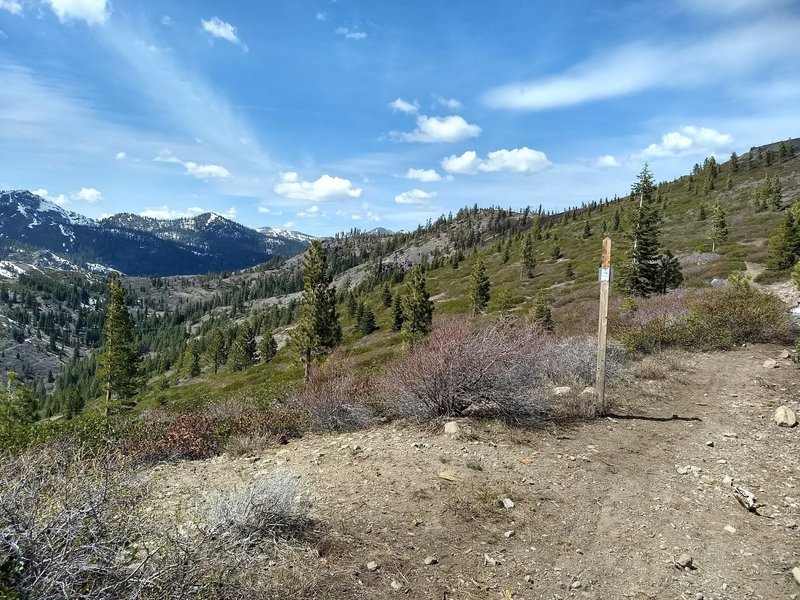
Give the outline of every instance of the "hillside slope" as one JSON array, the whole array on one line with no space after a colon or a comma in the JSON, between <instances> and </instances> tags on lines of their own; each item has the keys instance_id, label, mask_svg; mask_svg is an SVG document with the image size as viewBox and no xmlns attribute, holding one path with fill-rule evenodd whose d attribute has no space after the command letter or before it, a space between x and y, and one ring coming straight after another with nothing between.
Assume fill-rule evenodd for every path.
<instances>
[{"instance_id":1,"label":"hillside slope","mask_svg":"<svg viewBox=\"0 0 800 600\"><path fill-rule=\"evenodd\" d=\"M179 521L202 522L208 503L214 496L288 469L310 487L314 516L326 542L290 571L299 590L303 581L314 581L314 598L396 598L399 590L414 598L524 599L549 598L707 598L722 599L790 598L798 589L790 570L800 564L798 487L800 480L795 464L800 448L799 430L777 427L771 416L780 403L800 410L800 367L779 359L779 346L758 346L736 352L695 355L671 354L632 368L627 381L609 391L617 406L609 419L550 426L544 430L525 430L467 420L460 421L460 434L442 435L441 423L422 426L399 423L352 434L313 435L241 460L229 456L162 466L150 473L156 496L149 502L155 513L175 516ZM763 505L758 515L745 511L732 494L738 486L753 492ZM683 553L692 556L691 570L675 564ZM780 368L767 370L761 365L766 358L778 358ZM289 565L277 562L269 572L280 573ZM502 508L501 498L513 499L513 508ZM373 560L379 566L371 572L366 565Z\"/></svg>"}]
</instances>

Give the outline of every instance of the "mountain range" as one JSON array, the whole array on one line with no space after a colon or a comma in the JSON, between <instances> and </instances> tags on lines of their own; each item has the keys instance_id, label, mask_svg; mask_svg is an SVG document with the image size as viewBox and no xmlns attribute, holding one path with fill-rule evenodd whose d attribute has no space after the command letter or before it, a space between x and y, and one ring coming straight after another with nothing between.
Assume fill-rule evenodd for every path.
<instances>
[{"instance_id":1,"label":"mountain range","mask_svg":"<svg viewBox=\"0 0 800 600\"><path fill-rule=\"evenodd\" d=\"M250 267L277 257L288 257L302 252L314 237L306 234L269 227L252 229L212 212L185 218L161 220L128 213L120 213L97 221L66 209L28 190L0 191L0 259L21 260L47 252L46 258L51 262L62 260L68 265L94 272L113 269L129 275L183 275L227 271Z\"/></svg>"}]
</instances>

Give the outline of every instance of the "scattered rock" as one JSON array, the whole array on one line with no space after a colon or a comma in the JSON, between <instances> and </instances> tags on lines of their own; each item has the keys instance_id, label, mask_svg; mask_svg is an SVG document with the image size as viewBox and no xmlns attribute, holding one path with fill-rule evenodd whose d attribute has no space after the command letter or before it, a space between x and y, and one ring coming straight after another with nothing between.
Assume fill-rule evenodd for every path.
<instances>
[{"instance_id":1,"label":"scattered rock","mask_svg":"<svg viewBox=\"0 0 800 600\"><path fill-rule=\"evenodd\" d=\"M783 359L788 359L790 356L790 351L786 349L785 349L781 352L780 357Z\"/></svg>"},{"instance_id":2,"label":"scattered rock","mask_svg":"<svg viewBox=\"0 0 800 600\"><path fill-rule=\"evenodd\" d=\"M562 396L570 393L571 391L571 387L567 386L561 386L553 388L553 394L556 396Z\"/></svg>"},{"instance_id":3,"label":"scattered rock","mask_svg":"<svg viewBox=\"0 0 800 600\"><path fill-rule=\"evenodd\" d=\"M776 360L772 359L768 359L764 361L763 366L766 369L773 369L778 367L778 363Z\"/></svg>"},{"instance_id":4,"label":"scattered rock","mask_svg":"<svg viewBox=\"0 0 800 600\"><path fill-rule=\"evenodd\" d=\"M375 561L371 561L366 564L366 566L367 570L371 572L378 570L379 566L379 564Z\"/></svg>"},{"instance_id":5,"label":"scattered rock","mask_svg":"<svg viewBox=\"0 0 800 600\"><path fill-rule=\"evenodd\" d=\"M734 432L724 432L723 435L723 437L732 438L738 438L738 434Z\"/></svg>"},{"instance_id":6,"label":"scattered rock","mask_svg":"<svg viewBox=\"0 0 800 600\"><path fill-rule=\"evenodd\" d=\"M708 475L702 475L700 479L702 483L706 484L707 485L711 485L715 483L715 478L712 477Z\"/></svg>"},{"instance_id":7,"label":"scattered rock","mask_svg":"<svg viewBox=\"0 0 800 600\"><path fill-rule=\"evenodd\" d=\"M424 564L428 566L435 565L439 562L437 558L433 556L429 556L424 559Z\"/></svg>"},{"instance_id":8,"label":"scattered rock","mask_svg":"<svg viewBox=\"0 0 800 600\"><path fill-rule=\"evenodd\" d=\"M797 584L800 585L800 566L799 566L792 569L792 574Z\"/></svg>"},{"instance_id":9,"label":"scattered rock","mask_svg":"<svg viewBox=\"0 0 800 600\"><path fill-rule=\"evenodd\" d=\"M737 532L736 528L730 525L726 525L723 530L731 534L735 534Z\"/></svg>"},{"instance_id":10,"label":"scattered rock","mask_svg":"<svg viewBox=\"0 0 800 600\"><path fill-rule=\"evenodd\" d=\"M711 286L714 287L721 287L725 285L725 280L717 277L716 277L711 280Z\"/></svg>"},{"instance_id":11,"label":"scattered rock","mask_svg":"<svg viewBox=\"0 0 800 600\"><path fill-rule=\"evenodd\" d=\"M399 590L403 589L403 584L395 580L392 580L390 584L391 588L396 591L401 591Z\"/></svg>"},{"instance_id":12,"label":"scattered rock","mask_svg":"<svg viewBox=\"0 0 800 600\"><path fill-rule=\"evenodd\" d=\"M689 473L690 472L690 468L685 466L681 466L676 469L678 474L685 475Z\"/></svg>"},{"instance_id":13,"label":"scattered rock","mask_svg":"<svg viewBox=\"0 0 800 600\"><path fill-rule=\"evenodd\" d=\"M533 582L533 578L531 575L527 575L524 577L524 581L529 584Z\"/></svg>"},{"instance_id":14,"label":"scattered rock","mask_svg":"<svg viewBox=\"0 0 800 600\"><path fill-rule=\"evenodd\" d=\"M596 392L595 387L591 386L587 386L581 393L581 395L589 395L594 396Z\"/></svg>"},{"instance_id":15,"label":"scattered rock","mask_svg":"<svg viewBox=\"0 0 800 600\"><path fill-rule=\"evenodd\" d=\"M508 530L504 532L504 537L509 538L515 536L516 532L515 530Z\"/></svg>"},{"instance_id":16,"label":"scattered rock","mask_svg":"<svg viewBox=\"0 0 800 600\"><path fill-rule=\"evenodd\" d=\"M444 424L444 433L447 434L454 434L452 435L458 434L460 429L459 424L455 421L451 421Z\"/></svg>"},{"instance_id":17,"label":"scattered rock","mask_svg":"<svg viewBox=\"0 0 800 600\"><path fill-rule=\"evenodd\" d=\"M775 421L778 426L787 427L794 427L797 423L796 415L792 409L786 406L779 406L776 410L774 416Z\"/></svg>"},{"instance_id":18,"label":"scattered rock","mask_svg":"<svg viewBox=\"0 0 800 600\"><path fill-rule=\"evenodd\" d=\"M574 582L573 582L570 587L572 589L580 589L582 586L582 582L578 580Z\"/></svg>"},{"instance_id":19,"label":"scattered rock","mask_svg":"<svg viewBox=\"0 0 800 600\"><path fill-rule=\"evenodd\" d=\"M726 475L726 476L723 477L722 484L729 487L733 485L733 481L732 477Z\"/></svg>"},{"instance_id":20,"label":"scattered rock","mask_svg":"<svg viewBox=\"0 0 800 600\"><path fill-rule=\"evenodd\" d=\"M500 562L499 560L492 557L487 554L484 554L484 565L487 566L494 567L501 563Z\"/></svg>"},{"instance_id":21,"label":"scattered rock","mask_svg":"<svg viewBox=\"0 0 800 600\"><path fill-rule=\"evenodd\" d=\"M684 553L679 556L675 562L679 567L688 569L693 566L693 559L688 553Z\"/></svg>"},{"instance_id":22,"label":"scattered rock","mask_svg":"<svg viewBox=\"0 0 800 600\"><path fill-rule=\"evenodd\" d=\"M504 508L509 509L511 509L515 507L515 503L509 498L504 498L500 500Z\"/></svg>"},{"instance_id":23,"label":"scattered rock","mask_svg":"<svg viewBox=\"0 0 800 600\"><path fill-rule=\"evenodd\" d=\"M715 446L715 442L711 440L705 443L706 446L714 448L713 447Z\"/></svg>"}]
</instances>

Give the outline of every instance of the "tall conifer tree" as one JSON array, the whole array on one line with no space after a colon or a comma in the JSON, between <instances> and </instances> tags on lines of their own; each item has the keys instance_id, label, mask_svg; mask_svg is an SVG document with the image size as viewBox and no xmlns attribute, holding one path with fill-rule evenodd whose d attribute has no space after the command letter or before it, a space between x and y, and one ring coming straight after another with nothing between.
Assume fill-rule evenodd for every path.
<instances>
[{"instance_id":1,"label":"tall conifer tree","mask_svg":"<svg viewBox=\"0 0 800 600\"><path fill-rule=\"evenodd\" d=\"M618 271L617 285L626 293L639 296L647 296L656 291L659 255L658 251L660 228L659 217L654 200L655 186L653 176L646 163L632 188L631 194L634 207L630 212L625 234L624 260Z\"/></svg>"},{"instance_id":2,"label":"tall conifer tree","mask_svg":"<svg viewBox=\"0 0 800 600\"><path fill-rule=\"evenodd\" d=\"M304 288L300 309L300 318L293 337L293 343L299 357L305 368L305 380L309 379L312 361L323 359L332 349L341 343L342 334L337 312L335 289L332 285L332 280L327 268L327 260L323 246L319 240L314 240L307 251L304 264Z\"/></svg>"},{"instance_id":3,"label":"tall conifer tree","mask_svg":"<svg viewBox=\"0 0 800 600\"><path fill-rule=\"evenodd\" d=\"M140 356L134 339L133 322L127 308L126 293L121 280L116 273L112 273L108 286L108 301L103 329L103 351L98 357L97 377L102 381L106 389L106 400L110 401L114 393L120 398L129 398L137 392L140 383L139 366Z\"/></svg>"},{"instance_id":4,"label":"tall conifer tree","mask_svg":"<svg viewBox=\"0 0 800 600\"><path fill-rule=\"evenodd\" d=\"M412 343L430 332L432 324L433 306L426 285L426 279L419 265L412 269L406 295L403 299L403 330Z\"/></svg>"},{"instance_id":5,"label":"tall conifer tree","mask_svg":"<svg viewBox=\"0 0 800 600\"><path fill-rule=\"evenodd\" d=\"M489 301L490 295L490 282L486 274L486 269L483 259L479 257L473 267L471 274L469 293L470 303L472 307L474 316L478 314L485 308Z\"/></svg>"}]
</instances>

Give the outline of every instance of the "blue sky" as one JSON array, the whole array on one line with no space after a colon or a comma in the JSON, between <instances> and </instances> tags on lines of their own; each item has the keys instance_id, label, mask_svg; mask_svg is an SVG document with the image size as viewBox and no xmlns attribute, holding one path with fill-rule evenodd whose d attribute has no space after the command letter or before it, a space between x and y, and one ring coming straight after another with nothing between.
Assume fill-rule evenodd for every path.
<instances>
[{"instance_id":1,"label":"blue sky","mask_svg":"<svg viewBox=\"0 0 800 600\"><path fill-rule=\"evenodd\" d=\"M542 206L552 209L626 192L645 159L661 181L684 173L710 153L722 158L755 145L800 135L800 2L787 0L726 0L521 2L318 0L206 1L0 0L0 188L37 190L66 207L93 217L124 211L167 217L213 210L251 226L276 225L323 236L355 227L403 229L465 205Z\"/></svg>"}]
</instances>

